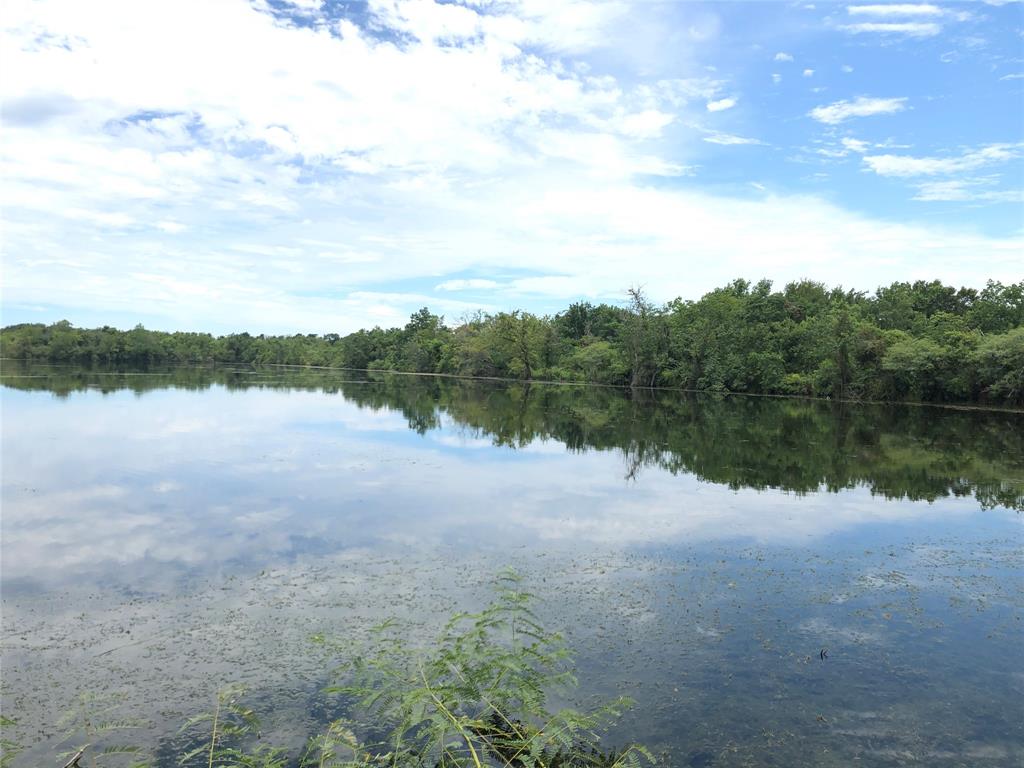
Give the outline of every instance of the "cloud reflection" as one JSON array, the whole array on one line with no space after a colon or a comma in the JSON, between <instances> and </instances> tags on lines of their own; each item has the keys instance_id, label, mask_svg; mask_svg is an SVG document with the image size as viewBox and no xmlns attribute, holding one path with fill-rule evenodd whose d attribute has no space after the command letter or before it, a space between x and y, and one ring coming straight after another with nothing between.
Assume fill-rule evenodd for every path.
<instances>
[{"instance_id":1,"label":"cloud reflection","mask_svg":"<svg viewBox=\"0 0 1024 768\"><path fill-rule=\"evenodd\" d=\"M950 521L978 513L975 501L950 497L931 504L882 499L861 486L834 493L734 488L653 461L638 475L631 452L581 449L549 435L511 441L461 423L451 405L422 436L410 427L425 423L396 401L385 408L323 392L265 388L230 391L218 387L198 392L160 390L156 400L121 392L103 396L91 391L62 401L5 388L3 518L5 579L34 580L117 567L171 564L185 569L271 562L309 552L334 552L354 547L437 547L455 541L480 549L526 546L561 549L583 546L637 546L738 539L769 543L800 543L869 525Z\"/></svg>"}]
</instances>

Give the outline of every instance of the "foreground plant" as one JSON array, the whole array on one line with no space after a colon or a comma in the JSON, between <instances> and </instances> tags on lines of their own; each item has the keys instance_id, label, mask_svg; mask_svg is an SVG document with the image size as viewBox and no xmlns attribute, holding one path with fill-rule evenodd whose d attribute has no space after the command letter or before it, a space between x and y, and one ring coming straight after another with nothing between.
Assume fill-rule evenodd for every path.
<instances>
[{"instance_id":1,"label":"foreground plant","mask_svg":"<svg viewBox=\"0 0 1024 768\"><path fill-rule=\"evenodd\" d=\"M372 756L364 750L358 739L346 723L342 721L335 721L329 725L324 733L311 739L299 763L300 768L358 768L374 761Z\"/></svg>"},{"instance_id":2,"label":"foreground plant","mask_svg":"<svg viewBox=\"0 0 1024 768\"><path fill-rule=\"evenodd\" d=\"M440 768L507 766L518 768L631 767L652 759L648 751L634 744L620 751L602 751L599 734L632 704L623 697L590 712L548 707L549 694L576 686L570 653L561 635L544 630L532 609L533 596L521 588L520 576L508 570L499 577L496 601L479 613L455 615L434 647L422 651L409 648L392 622L375 629L368 652L357 655L339 670L344 682L327 690L354 698L368 720L387 734L374 743L354 746L352 755L355 761L338 765L436 766Z\"/></svg>"},{"instance_id":3,"label":"foreground plant","mask_svg":"<svg viewBox=\"0 0 1024 768\"><path fill-rule=\"evenodd\" d=\"M139 759L143 752L141 747L130 742L130 732L148 725L146 721L126 715L126 695L117 692L99 693L87 691L77 696L73 705L57 724L63 728L62 743L69 747L58 756L66 762L66 766L88 766L92 768L123 766L130 768L146 768L146 764Z\"/></svg>"},{"instance_id":4,"label":"foreground plant","mask_svg":"<svg viewBox=\"0 0 1024 768\"><path fill-rule=\"evenodd\" d=\"M5 734L0 734L0 768L7 768L12 765L15 758L21 751L21 746L12 740L8 739ZM5 730L14 726L18 723L15 719L0 715L0 729Z\"/></svg>"},{"instance_id":5,"label":"foreground plant","mask_svg":"<svg viewBox=\"0 0 1024 768\"><path fill-rule=\"evenodd\" d=\"M217 691L211 710L189 719L178 732L190 743L177 760L184 768L526 768L635 768L654 759L644 747L631 744L620 750L602 748L599 736L633 703L624 697L588 712L549 706L548 696L576 687L571 654L560 634L546 631L532 609L534 596L522 589L520 576L509 570L499 575L495 602L480 612L458 614L449 621L434 646L424 649L409 646L396 624L390 621L373 630L368 646L359 650L318 637L313 640L343 651L348 660L337 671L340 683L327 689L327 694L345 696L359 722L334 721L320 734L310 739L300 756L262 741L257 713L245 703L245 688L233 684ZM110 737L146 723L116 716L125 702L121 696L84 694L65 719L68 766L149 768L151 763L139 760L141 749ZM17 747L4 740L0 768L6 768L17 753ZM4 727L15 724L5 717Z\"/></svg>"}]
</instances>

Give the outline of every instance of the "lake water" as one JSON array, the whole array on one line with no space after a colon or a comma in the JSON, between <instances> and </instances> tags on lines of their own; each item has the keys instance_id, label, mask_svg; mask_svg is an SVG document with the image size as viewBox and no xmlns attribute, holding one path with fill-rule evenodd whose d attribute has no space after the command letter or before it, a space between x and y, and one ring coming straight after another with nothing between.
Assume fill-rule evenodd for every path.
<instances>
[{"instance_id":1,"label":"lake water","mask_svg":"<svg viewBox=\"0 0 1024 768\"><path fill-rule=\"evenodd\" d=\"M414 635L428 638L450 612L484 605L495 573L511 564L542 599L541 613L578 650L579 701L626 693L638 703L607 738L642 741L671 766L1024 766L1024 414L745 398L696 398L680 393L495 383L339 371L187 369L130 374L4 363L2 382L3 712L19 721L4 737L28 746L14 765L59 765L60 721L83 695L119 697L117 709L143 721L127 739L150 747L159 765L173 765L177 727L228 682L246 683L273 737L297 744L331 713L321 694L332 661L308 640L313 633L358 638L370 625L393 615L408 622Z\"/></svg>"}]
</instances>

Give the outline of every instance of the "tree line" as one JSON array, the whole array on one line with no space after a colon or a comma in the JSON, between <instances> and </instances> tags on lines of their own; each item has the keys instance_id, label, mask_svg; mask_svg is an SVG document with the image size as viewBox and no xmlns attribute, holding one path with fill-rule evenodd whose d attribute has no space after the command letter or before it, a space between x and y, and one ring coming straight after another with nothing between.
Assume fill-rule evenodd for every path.
<instances>
[{"instance_id":1,"label":"tree line","mask_svg":"<svg viewBox=\"0 0 1024 768\"><path fill-rule=\"evenodd\" d=\"M68 323L13 325L0 330L0 352L4 357L40 361L137 366L207 363L308 365L619 385L636 388L671 387L703 391L812 396L857 400L1024 404L1024 281L1007 285L991 280L984 289L956 288L937 281L898 282L869 294L803 280L774 291L771 281L736 280L693 301L679 299L657 306L639 288L630 289L623 304L576 302L557 314L542 317L525 311L473 314L452 325L425 307L414 313L405 327L364 329L344 336L335 333L282 336L149 331L140 325L126 332L114 328L80 329Z\"/></svg>"}]
</instances>

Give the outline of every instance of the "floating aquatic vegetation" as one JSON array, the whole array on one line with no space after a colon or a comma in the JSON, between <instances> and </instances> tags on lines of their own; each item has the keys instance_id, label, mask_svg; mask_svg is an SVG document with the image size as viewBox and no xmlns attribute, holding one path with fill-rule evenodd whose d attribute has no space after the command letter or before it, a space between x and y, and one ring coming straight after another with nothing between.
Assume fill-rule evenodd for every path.
<instances>
[{"instance_id":1,"label":"floating aquatic vegetation","mask_svg":"<svg viewBox=\"0 0 1024 768\"><path fill-rule=\"evenodd\" d=\"M576 686L571 652L560 634L546 630L532 608L533 595L521 588L521 578L511 569L499 575L496 600L480 612L455 614L434 646L416 649L405 642L398 623L389 621L372 632L370 644L339 667L340 682L325 689L328 696L345 695L357 703L359 721L335 719L319 734L310 738L301 754L293 757L286 748L263 742L259 717L246 698L247 688L233 683L216 691L212 709L189 718L178 732L189 746L175 760L183 768L259 768L312 767L475 768L635 768L654 761L648 749L634 743L619 749L603 749L599 734L633 703L624 696L586 711L549 705L551 692ZM81 695L64 719L67 768L79 765L150 768L142 747L112 740L110 735L143 726L143 722L118 716L125 700L121 694L86 694ZM349 654L353 645L319 637L313 642ZM15 752L5 744L4 766Z\"/></svg>"},{"instance_id":2,"label":"floating aquatic vegetation","mask_svg":"<svg viewBox=\"0 0 1024 768\"><path fill-rule=\"evenodd\" d=\"M522 589L520 577L510 569L499 576L497 600L477 614L458 614L449 621L437 643L426 651L409 648L399 627L390 621L377 628L370 646L338 669L343 682L327 690L353 697L376 724L387 724L386 735L376 743L360 746L370 763L397 765L481 766L494 764L519 768L569 768L573 766L636 766L652 758L645 748L632 744L619 751L601 749L598 733L633 703L624 697L585 712L569 708L552 709L547 700L553 689L576 686L570 652L561 635L545 630L532 608L533 596Z\"/></svg>"}]
</instances>

